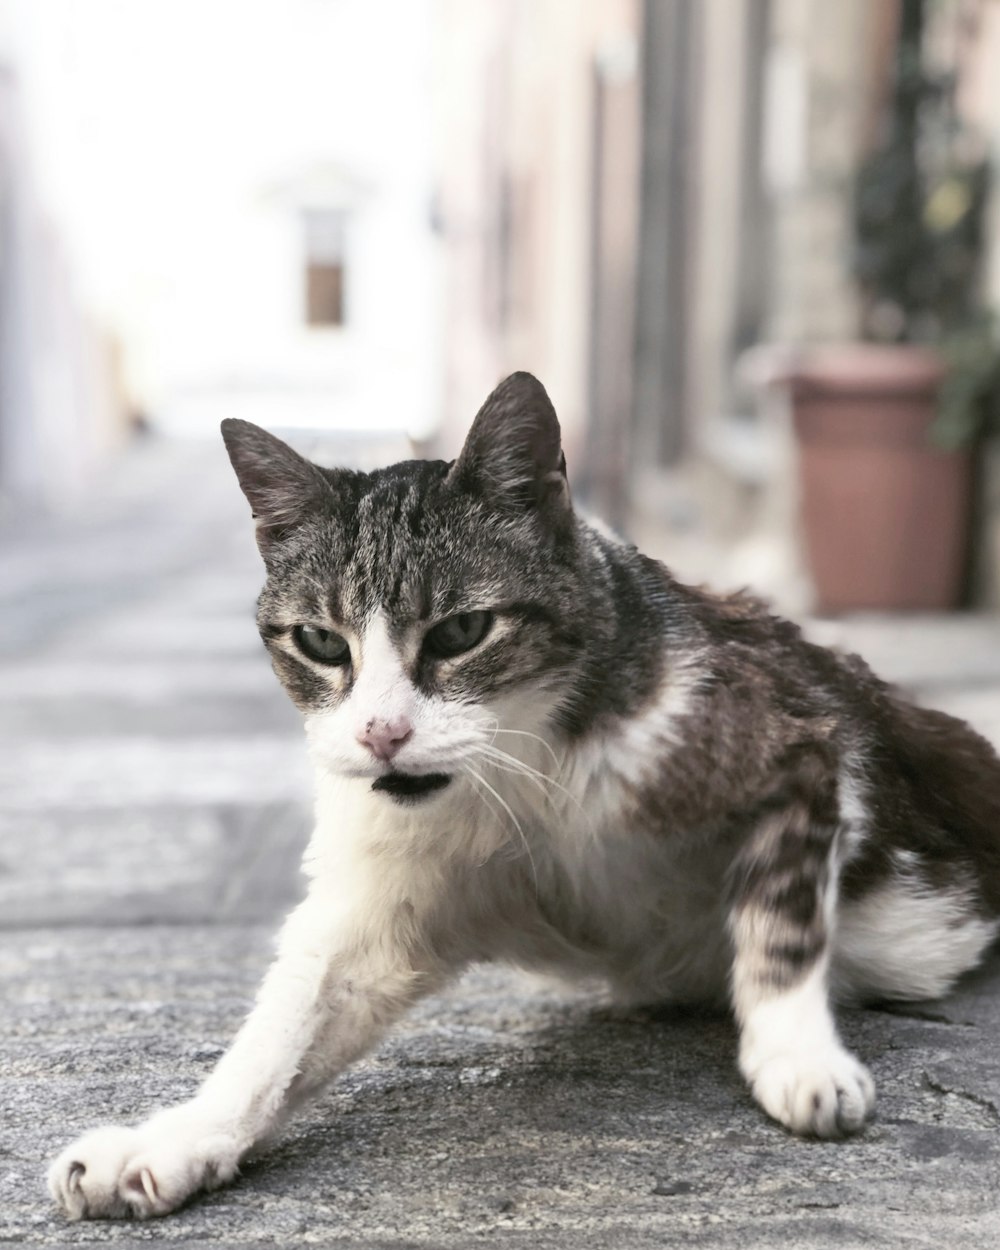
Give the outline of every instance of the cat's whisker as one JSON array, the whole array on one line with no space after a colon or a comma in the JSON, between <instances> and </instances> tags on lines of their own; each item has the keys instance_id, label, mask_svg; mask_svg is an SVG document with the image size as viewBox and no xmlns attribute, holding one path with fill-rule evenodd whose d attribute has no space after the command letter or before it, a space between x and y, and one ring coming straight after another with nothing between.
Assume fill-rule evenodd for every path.
<instances>
[{"instance_id":1,"label":"cat's whisker","mask_svg":"<svg viewBox=\"0 0 1000 1250\"><path fill-rule=\"evenodd\" d=\"M480 794L483 800L493 815L501 825L504 823L502 813L487 796L486 794ZM462 765L462 770L472 780L476 782L480 781L479 776L466 765Z\"/></svg>"},{"instance_id":2,"label":"cat's whisker","mask_svg":"<svg viewBox=\"0 0 1000 1250\"><path fill-rule=\"evenodd\" d=\"M554 749L548 741L540 735L529 731L501 728L498 726L495 731L495 735L500 734L514 735L519 736L526 737L538 742L546 750L553 761L557 772L561 770L562 764L559 757Z\"/></svg>"},{"instance_id":3,"label":"cat's whisker","mask_svg":"<svg viewBox=\"0 0 1000 1250\"><path fill-rule=\"evenodd\" d=\"M538 881L537 870L529 842L525 833L513 810L494 787L489 784L482 776L468 765L464 765L464 770L473 780L485 788L497 801L508 815L521 840L531 868L536 890L538 889Z\"/></svg>"},{"instance_id":4,"label":"cat's whisker","mask_svg":"<svg viewBox=\"0 0 1000 1250\"><path fill-rule=\"evenodd\" d=\"M487 746L480 748L479 757L488 760L491 766L506 772L522 776L534 784L551 800L548 789L557 785L553 780L543 773L524 762L495 747Z\"/></svg>"},{"instance_id":5,"label":"cat's whisker","mask_svg":"<svg viewBox=\"0 0 1000 1250\"><path fill-rule=\"evenodd\" d=\"M530 731L510 729L501 727L499 722L496 718L492 718L483 724L489 725L488 731L492 735L489 746L495 745L497 737L502 734L529 738L539 743L548 753L552 760L557 772L561 771L562 763L559 757L549 742L540 735Z\"/></svg>"},{"instance_id":6,"label":"cat's whisker","mask_svg":"<svg viewBox=\"0 0 1000 1250\"><path fill-rule=\"evenodd\" d=\"M497 768L507 765L506 771L517 771L530 778L540 785L544 785L559 791L571 802L581 815L586 817L587 813L577 797L568 788L555 778L537 769L498 747L492 745L481 748L481 752L487 755ZM552 795L546 796L552 803Z\"/></svg>"},{"instance_id":7,"label":"cat's whisker","mask_svg":"<svg viewBox=\"0 0 1000 1250\"><path fill-rule=\"evenodd\" d=\"M500 721L495 719L483 724L489 724L490 740L477 746L475 752L476 756L489 755L494 756L498 760L505 760L511 767L508 771L519 771L519 773L533 773L537 776L545 776L546 780L548 775L540 773L524 760L518 760L516 756L496 745L496 735L508 731L500 729Z\"/></svg>"},{"instance_id":8,"label":"cat's whisker","mask_svg":"<svg viewBox=\"0 0 1000 1250\"><path fill-rule=\"evenodd\" d=\"M533 770L521 765L518 760L511 763L501 762L500 758L494 756L488 747L480 751L480 758L484 758L490 766L510 774L523 777L534 784L546 799L551 802L551 796L547 791L543 779L534 774Z\"/></svg>"}]
</instances>

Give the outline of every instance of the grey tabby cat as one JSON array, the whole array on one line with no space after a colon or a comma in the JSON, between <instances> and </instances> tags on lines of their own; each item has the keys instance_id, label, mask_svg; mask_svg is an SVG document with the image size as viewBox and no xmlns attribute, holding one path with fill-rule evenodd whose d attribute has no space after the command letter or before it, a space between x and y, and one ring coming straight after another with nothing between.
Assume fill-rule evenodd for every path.
<instances>
[{"instance_id":1,"label":"grey tabby cat","mask_svg":"<svg viewBox=\"0 0 1000 1250\"><path fill-rule=\"evenodd\" d=\"M365 1051L408 1006L480 959L603 978L625 1000L728 1000L740 1029L739 1066L764 1111L797 1133L831 1137L860 1130L874 1105L869 1073L838 1041L830 1000L937 996L979 959L997 932L1000 913L1000 763L987 743L959 721L906 704L856 659L805 643L797 629L743 595L720 599L677 583L665 568L582 521L571 505L556 416L541 384L523 372L506 379L486 401L456 462L407 462L369 474L317 468L259 427L227 420L223 437L254 516L267 575L258 623L278 676L302 712L317 776L316 828L306 859L309 894L288 920L256 1005L230 1050L194 1098L134 1128L102 1127L70 1146L50 1169L51 1192L70 1217L160 1215L234 1176L241 1159Z\"/></svg>"}]
</instances>

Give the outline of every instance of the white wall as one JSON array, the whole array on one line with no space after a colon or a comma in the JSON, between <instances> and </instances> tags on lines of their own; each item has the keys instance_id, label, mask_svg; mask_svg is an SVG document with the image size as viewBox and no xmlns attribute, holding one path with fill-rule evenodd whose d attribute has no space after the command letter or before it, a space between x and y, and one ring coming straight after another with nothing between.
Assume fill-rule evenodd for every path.
<instances>
[{"instance_id":1,"label":"white wall","mask_svg":"<svg viewBox=\"0 0 1000 1250\"><path fill-rule=\"evenodd\" d=\"M101 336L81 306L61 239L39 201L27 142L19 81L4 63L0 29L0 523L39 504L56 509L74 501L122 431L122 411L113 382L113 363L109 342Z\"/></svg>"},{"instance_id":2,"label":"white wall","mask_svg":"<svg viewBox=\"0 0 1000 1250\"><path fill-rule=\"evenodd\" d=\"M424 0L0 0L0 24L19 69L40 196L65 240L84 300L123 340L128 383L138 402L163 424L213 435L220 417L239 414L268 424L402 427L421 435L436 421L439 344L434 239L430 229L428 11ZM303 259L297 196L318 181L329 184L333 166L368 188L357 213L348 324L343 330L309 330L303 322Z\"/></svg>"}]
</instances>

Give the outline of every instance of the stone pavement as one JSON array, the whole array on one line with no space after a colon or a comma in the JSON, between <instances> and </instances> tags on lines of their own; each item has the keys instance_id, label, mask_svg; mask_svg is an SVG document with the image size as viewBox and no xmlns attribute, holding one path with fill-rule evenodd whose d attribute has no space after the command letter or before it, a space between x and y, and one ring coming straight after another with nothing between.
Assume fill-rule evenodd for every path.
<instances>
[{"instance_id":1,"label":"stone pavement","mask_svg":"<svg viewBox=\"0 0 1000 1250\"><path fill-rule=\"evenodd\" d=\"M590 994L535 984L505 970L478 970L451 992L424 1003L372 1058L354 1069L235 1184L153 1224L63 1222L43 1189L43 1163L72 1136L102 1120L132 1120L191 1093L238 1026L268 958L275 923L300 891L296 862L307 831L309 783L297 717L272 676L252 624L259 574L246 514L220 447L186 447L142 444L81 515L43 523L24 519L0 540L0 1244L76 1246L94 1242L253 1245L613 1247L996 1247L1000 1241L1000 971L994 963L943 1003L843 1013L844 1035L872 1067L879 1087L878 1119L860 1139L844 1143L799 1142L763 1119L735 1073L733 1029L726 1018L688 1013L616 1019ZM816 622L816 635L860 649L879 670L1000 739L1000 624L989 618Z\"/></svg>"}]
</instances>

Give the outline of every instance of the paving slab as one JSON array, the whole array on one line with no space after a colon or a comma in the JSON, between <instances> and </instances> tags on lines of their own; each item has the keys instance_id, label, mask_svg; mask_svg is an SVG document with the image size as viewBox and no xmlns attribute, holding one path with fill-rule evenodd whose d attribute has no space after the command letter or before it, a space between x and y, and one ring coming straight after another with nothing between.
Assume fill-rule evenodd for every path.
<instances>
[{"instance_id":1,"label":"paving slab","mask_svg":"<svg viewBox=\"0 0 1000 1250\"><path fill-rule=\"evenodd\" d=\"M798 1143L762 1119L735 1074L733 1030L726 1019L698 1016L618 1021L595 1012L592 997L536 989L513 974L485 970L420 1009L372 1061L348 1076L273 1152L248 1169L247 1183L197 1204L156 1235L249 1244L261 1234L321 1233L364 1240L380 1234L429 1236L441 1245L469 1244L485 1231L543 1230L549 1245L569 1245L583 1232L629 1237L618 1244L652 1245L678 1222L686 1242L715 1227L714 1245L745 1245L750 1212L763 1240L793 1225L799 1245L833 1245L852 1228L863 1245L928 1245L911 1227L911 1213L935 1220L935 1237L962 1226L966 1245L990 1245L997 1228L998 1137L996 1037L1000 1022L1000 970L995 969L942 1004L846 1014L844 1035L872 1065L882 1094L878 1121L858 1143ZM137 1119L156 1104L189 1094L238 1025L267 959L271 927L192 926L177 928L20 929L0 935L0 970L6 985L0 1103L10 1109L0 1153L17 1164L5 1176L18 1201L0 1192L0 1236L60 1244L132 1237L118 1226L64 1228L47 1217L36 1169L59 1141L107 1117ZM828 1226L814 1212L840 1212Z\"/></svg>"},{"instance_id":2,"label":"paving slab","mask_svg":"<svg viewBox=\"0 0 1000 1250\"><path fill-rule=\"evenodd\" d=\"M0 812L0 929L14 930L44 926L221 923L280 919L301 897L305 889L300 864L310 827L311 813L307 802L231 802L182 806L158 804L75 808L59 811Z\"/></svg>"},{"instance_id":3,"label":"paving slab","mask_svg":"<svg viewBox=\"0 0 1000 1250\"><path fill-rule=\"evenodd\" d=\"M0 1237L32 1244L261 1243L578 1246L584 1240L607 1246L994 1246L1000 1243L1000 1128L994 1040L1000 1030L1000 968L978 975L946 1002L911 1010L846 1012L844 1037L870 1063L880 1088L879 1116L862 1138L842 1143L801 1142L762 1118L735 1071L735 1035L727 1018L694 1012L615 1018L594 995L538 985L501 969L476 970L452 991L423 1003L372 1057L352 1070L271 1149L248 1163L239 1182L160 1222L64 1224L44 1202L39 1177L43 1161L68 1138L110 1116L134 1121L165 1101L191 1094L236 1028L269 955L270 932L260 925L36 931L0 935L0 954L8 995L0 1092L7 1111L0 1137Z\"/></svg>"}]
</instances>

